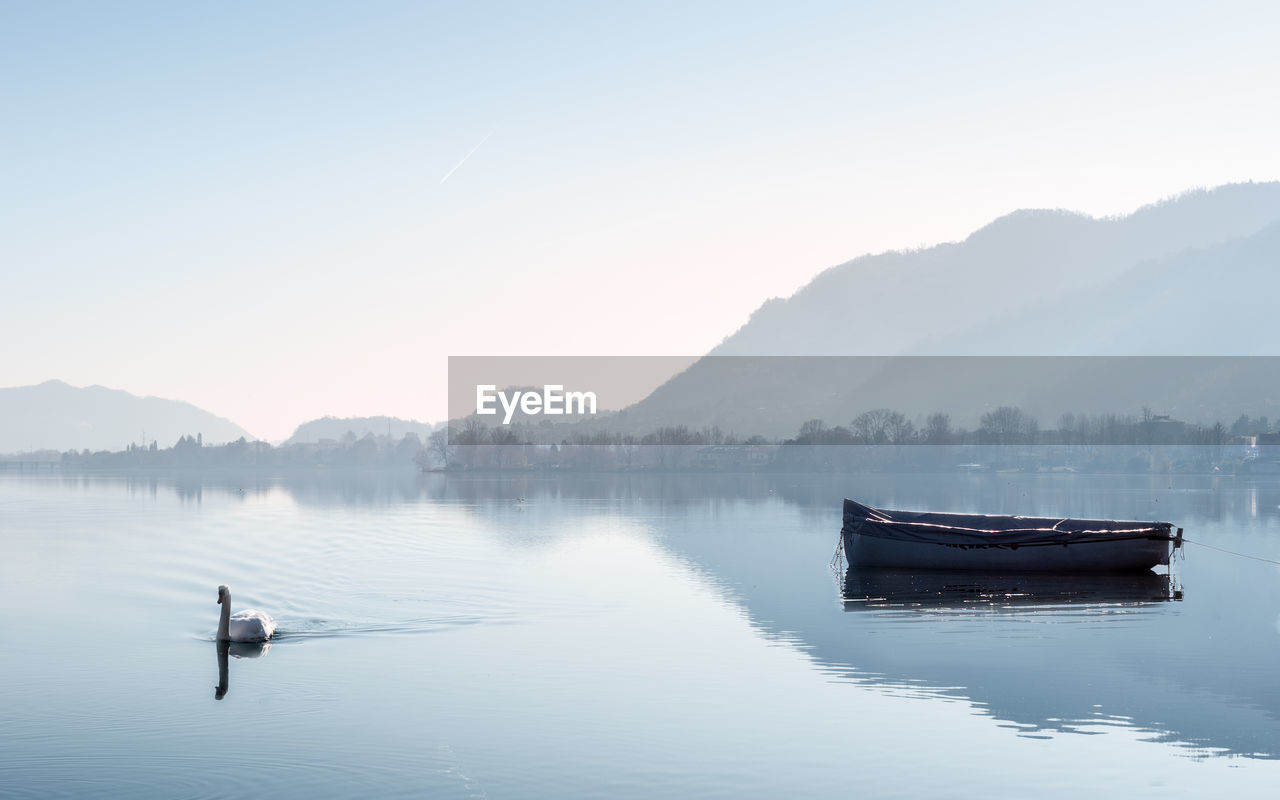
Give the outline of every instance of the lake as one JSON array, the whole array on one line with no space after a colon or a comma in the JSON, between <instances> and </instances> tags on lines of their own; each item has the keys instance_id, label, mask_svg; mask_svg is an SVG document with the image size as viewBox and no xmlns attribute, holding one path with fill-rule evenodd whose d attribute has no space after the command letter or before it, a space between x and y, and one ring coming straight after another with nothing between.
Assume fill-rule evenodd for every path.
<instances>
[{"instance_id":1,"label":"lake","mask_svg":"<svg viewBox=\"0 0 1280 800\"><path fill-rule=\"evenodd\" d=\"M148 475L0 475L0 675L0 796L18 797L764 797L848 794L863 797L1078 797L1091 791L1129 797L1272 796L1280 780L1280 578L1277 566L1209 547L1280 561L1280 478L994 474L474 476L319 472L269 476L236 473ZM891 508L1164 520L1183 526L1190 541L1171 578L967 589L934 603L832 568L844 496ZM230 584L234 610L256 606L277 617L280 632L267 647L215 644L218 584Z\"/></svg>"}]
</instances>

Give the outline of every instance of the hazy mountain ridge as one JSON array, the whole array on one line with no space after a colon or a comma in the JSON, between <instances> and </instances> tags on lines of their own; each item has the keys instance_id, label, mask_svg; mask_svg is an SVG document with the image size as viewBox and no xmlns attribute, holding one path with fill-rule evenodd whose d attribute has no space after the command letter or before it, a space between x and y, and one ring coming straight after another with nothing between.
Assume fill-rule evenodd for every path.
<instances>
[{"instance_id":1,"label":"hazy mountain ridge","mask_svg":"<svg viewBox=\"0 0 1280 800\"><path fill-rule=\"evenodd\" d=\"M229 420L215 415L186 402L155 397L140 397L124 391L99 386L75 387L58 380L51 380L34 386L0 388L0 452L9 453L43 450L121 450L132 444L156 442L161 447L169 447L182 436L201 436L205 442L216 443L255 438L252 434Z\"/></svg>"},{"instance_id":2,"label":"hazy mountain ridge","mask_svg":"<svg viewBox=\"0 0 1280 800\"><path fill-rule=\"evenodd\" d=\"M1054 427L1063 413L1140 416L1144 408L1195 424L1229 423L1240 415L1275 417L1280 410L1280 374L1274 359L1250 357L1155 357L1149 358L1044 356L766 357L708 357L661 387L641 403L616 416L615 429L642 432L682 424L695 429L714 426L741 437L759 434L772 439L795 436L802 422L813 419L847 427L860 413L881 407L899 411L919 426L930 413L945 412L954 426L975 429L982 415L1003 405L1019 407L1045 427Z\"/></svg>"},{"instance_id":3,"label":"hazy mountain ridge","mask_svg":"<svg viewBox=\"0 0 1280 800\"><path fill-rule=\"evenodd\" d=\"M1100 219L1065 211L1023 210L999 218L958 243L943 244L921 250L866 255L824 271L788 299L775 298L764 303L741 328L712 350L711 355L886 355L929 352L922 344L947 342L946 352L978 353L952 338L1040 302L1115 280L1141 262L1164 259L1191 248L1202 248L1251 235L1280 217L1280 182L1239 184L1192 192L1141 208L1128 216Z\"/></svg>"},{"instance_id":4,"label":"hazy mountain ridge","mask_svg":"<svg viewBox=\"0 0 1280 800\"><path fill-rule=\"evenodd\" d=\"M1029 304L997 320L988 320L949 339L924 342L915 348L916 353L1018 355L1276 355L1276 338L1269 333L1280 264L1280 220L1250 236L1201 248L1189 249L1170 257L1141 262L1108 281Z\"/></svg>"},{"instance_id":5,"label":"hazy mountain ridge","mask_svg":"<svg viewBox=\"0 0 1280 800\"><path fill-rule=\"evenodd\" d=\"M389 434L391 439L398 440L411 433L425 441L436 426L432 424L386 416L357 417L341 418L327 416L302 423L284 444L317 443L323 440L339 441L350 431L358 439L370 434L379 437L385 437Z\"/></svg>"},{"instance_id":6,"label":"hazy mountain ridge","mask_svg":"<svg viewBox=\"0 0 1280 800\"><path fill-rule=\"evenodd\" d=\"M770 300L710 355L787 355L788 359L702 359L614 418L593 420L594 426L640 434L664 425L717 426L741 435L792 436L801 422L819 417L836 426L871 408L889 406L913 416L942 410L966 426L994 404L1020 404L1049 424L1061 412L1134 413L1143 405L1193 421L1230 418L1242 412L1280 416L1280 392L1247 364L1225 367L1206 381L1207 368L1176 382L1154 372L1147 386L1098 394L1089 388L1124 383L1127 369L1067 360L1048 367L1009 360L1007 369L973 371L905 359L854 359L847 363L795 356L878 355L1267 355L1280 252L1280 183L1250 183L1190 193L1140 209L1129 216L1100 219L1065 211L1024 210L1005 215L958 242L912 251L866 255L825 271L790 298ZM201 434L207 444L255 438L241 427L185 402L138 396L97 386L80 389L52 380L38 386L0 389L0 453L39 450L118 450L145 439L166 448L181 436ZM285 444L340 440L348 433L400 439L411 432L425 441L436 425L384 416L316 419L299 426Z\"/></svg>"},{"instance_id":7,"label":"hazy mountain ridge","mask_svg":"<svg viewBox=\"0 0 1280 800\"><path fill-rule=\"evenodd\" d=\"M618 416L640 428L674 424L713 425L742 434L793 435L799 424L812 417L843 425L860 412L887 405L913 416L941 410L966 426L999 404L1021 405L1050 425L1064 412L1136 414L1144 406L1191 421L1229 419L1242 412L1275 416L1280 410L1280 380L1272 380L1269 361L1192 362L1077 359L964 359L822 358L841 355L984 356L1262 356L1274 354L1272 298L1280 283L1280 183L1231 185L1187 194L1145 207L1126 217L1098 219L1062 211L1021 211L999 218L962 241L917 251L864 256L824 272L790 298L770 300L709 355ZM777 359L714 358L746 355L791 356Z\"/></svg>"}]
</instances>

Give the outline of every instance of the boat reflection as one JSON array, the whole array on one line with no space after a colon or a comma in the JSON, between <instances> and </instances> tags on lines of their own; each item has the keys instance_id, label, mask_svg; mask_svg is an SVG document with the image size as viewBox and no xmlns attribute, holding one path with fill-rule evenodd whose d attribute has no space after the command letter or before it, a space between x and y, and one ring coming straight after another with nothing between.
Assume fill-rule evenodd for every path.
<instances>
[{"instance_id":1,"label":"boat reflection","mask_svg":"<svg viewBox=\"0 0 1280 800\"><path fill-rule=\"evenodd\" d=\"M238 658L257 658L266 654L270 648L270 643L266 642L256 643L249 643L218 641L216 647L219 677L219 681L215 689L215 699L220 700L225 697L229 689L229 655Z\"/></svg>"},{"instance_id":2,"label":"boat reflection","mask_svg":"<svg viewBox=\"0 0 1280 800\"><path fill-rule=\"evenodd\" d=\"M1150 572L1133 574L1076 574L971 572L849 568L845 576L842 592L845 610L897 608L1017 609L1039 605L1129 605L1183 600L1182 589L1170 574Z\"/></svg>"},{"instance_id":3,"label":"boat reflection","mask_svg":"<svg viewBox=\"0 0 1280 800\"><path fill-rule=\"evenodd\" d=\"M1183 600L1183 570L1114 575L998 574L947 571L841 570L837 583L816 579L830 556L830 538L789 534L742 516L733 536L673 534L664 539L672 551L725 586L764 638L797 646L832 680L918 701L965 704L972 713L1032 739L1125 730L1195 758L1238 757L1280 759L1280 689L1272 668L1280 648L1274 618L1280 591L1273 580L1247 580L1236 572L1216 572L1205 558L1185 568L1193 597ZM840 598L839 611L832 608L832 594Z\"/></svg>"}]
</instances>

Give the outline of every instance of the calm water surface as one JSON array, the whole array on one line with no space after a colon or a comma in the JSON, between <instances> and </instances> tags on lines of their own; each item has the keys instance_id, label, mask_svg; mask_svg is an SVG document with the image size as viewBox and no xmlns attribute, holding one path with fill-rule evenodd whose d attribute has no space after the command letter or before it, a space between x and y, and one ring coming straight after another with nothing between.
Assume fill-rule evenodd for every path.
<instances>
[{"instance_id":1,"label":"calm water surface","mask_svg":"<svg viewBox=\"0 0 1280 800\"><path fill-rule=\"evenodd\" d=\"M929 586L925 603L915 586L830 569L844 495L884 507L1168 520L1196 542L1280 561L1280 479L960 475L483 478L405 475L303 475L273 478L223 474L212 476L0 476L0 675L0 795L7 797L651 797L763 797L840 792L867 797L1076 797L1095 790L1126 796L1271 796L1280 780L1280 575L1276 566L1193 545L1166 580ZM269 647L215 646L217 584L231 584L234 608L259 607L278 618L280 631Z\"/></svg>"}]
</instances>

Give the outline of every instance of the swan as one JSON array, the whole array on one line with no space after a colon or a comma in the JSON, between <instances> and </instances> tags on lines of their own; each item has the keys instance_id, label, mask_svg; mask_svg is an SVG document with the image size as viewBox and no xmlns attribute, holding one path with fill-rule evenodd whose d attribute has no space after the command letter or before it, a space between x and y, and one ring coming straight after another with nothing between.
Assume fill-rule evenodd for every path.
<instances>
[{"instance_id":1,"label":"swan","mask_svg":"<svg viewBox=\"0 0 1280 800\"><path fill-rule=\"evenodd\" d=\"M230 609L231 594L228 585L219 585L218 590L218 603L222 605L217 636L217 641L244 642L260 642L269 639L274 633L276 626L275 620L264 612L253 609L245 609L232 615Z\"/></svg>"}]
</instances>

